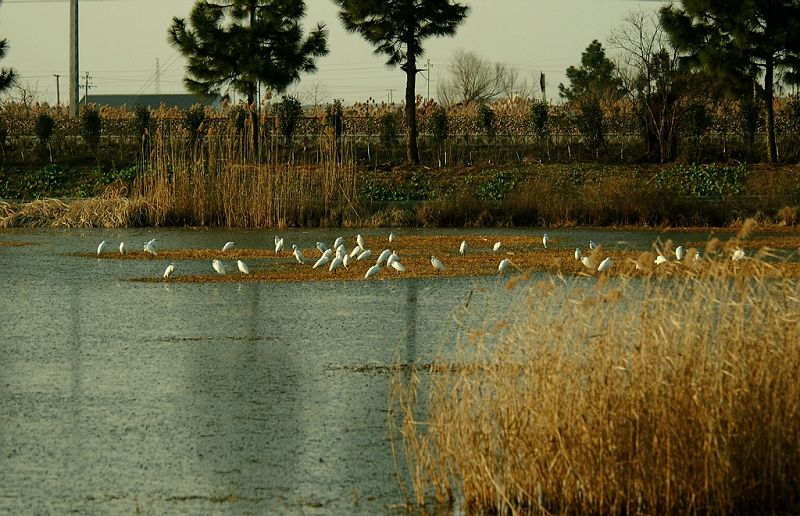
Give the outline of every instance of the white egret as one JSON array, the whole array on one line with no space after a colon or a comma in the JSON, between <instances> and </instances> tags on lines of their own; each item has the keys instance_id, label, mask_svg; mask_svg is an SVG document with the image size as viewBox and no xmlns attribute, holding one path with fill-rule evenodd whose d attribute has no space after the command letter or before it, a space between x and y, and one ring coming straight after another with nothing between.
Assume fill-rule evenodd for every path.
<instances>
[{"instance_id":1,"label":"white egret","mask_svg":"<svg viewBox=\"0 0 800 516\"><path fill-rule=\"evenodd\" d=\"M434 256L431 256L431 263L438 275L439 270L440 271L446 270L444 265L439 259Z\"/></svg>"},{"instance_id":2,"label":"white egret","mask_svg":"<svg viewBox=\"0 0 800 516\"><path fill-rule=\"evenodd\" d=\"M157 256L157 253L154 240L152 240L144 244L144 250L154 256Z\"/></svg>"},{"instance_id":3,"label":"white egret","mask_svg":"<svg viewBox=\"0 0 800 516\"><path fill-rule=\"evenodd\" d=\"M345 246L341 243L336 249L335 253L337 257L343 259L347 254Z\"/></svg>"},{"instance_id":4,"label":"white egret","mask_svg":"<svg viewBox=\"0 0 800 516\"><path fill-rule=\"evenodd\" d=\"M326 264L330 261L330 255L323 254L315 263L313 266L314 270L315 269Z\"/></svg>"},{"instance_id":5,"label":"white egret","mask_svg":"<svg viewBox=\"0 0 800 516\"><path fill-rule=\"evenodd\" d=\"M170 263L166 268L163 274L163 278L168 280L173 273L174 271L174 264Z\"/></svg>"},{"instance_id":6,"label":"white egret","mask_svg":"<svg viewBox=\"0 0 800 516\"><path fill-rule=\"evenodd\" d=\"M589 246L591 250L594 250L597 246L597 244L592 240L589 241Z\"/></svg>"},{"instance_id":7,"label":"white egret","mask_svg":"<svg viewBox=\"0 0 800 516\"><path fill-rule=\"evenodd\" d=\"M368 258L372 255L371 250L367 249L360 253L356 258L356 259L360 261Z\"/></svg>"},{"instance_id":8,"label":"white egret","mask_svg":"<svg viewBox=\"0 0 800 516\"><path fill-rule=\"evenodd\" d=\"M322 253L323 253L329 249L327 246L327 245L320 241L319 241L315 243L317 249Z\"/></svg>"},{"instance_id":9,"label":"white egret","mask_svg":"<svg viewBox=\"0 0 800 516\"><path fill-rule=\"evenodd\" d=\"M342 264L345 268L349 268L350 261L351 261L350 255L346 254L342 257Z\"/></svg>"},{"instance_id":10,"label":"white egret","mask_svg":"<svg viewBox=\"0 0 800 516\"><path fill-rule=\"evenodd\" d=\"M744 250L740 248L736 248L733 253L732 256L732 260L734 261L738 261L744 258L745 256L745 252Z\"/></svg>"},{"instance_id":11,"label":"white egret","mask_svg":"<svg viewBox=\"0 0 800 516\"><path fill-rule=\"evenodd\" d=\"M126 247L124 242L120 242L119 249L120 254L126 254Z\"/></svg>"},{"instance_id":12,"label":"white egret","mask_svg":"<svg viewBox=\"0 0 800 516\"><path fill-rule=\"evenodd\" d=\"M388 240L391 244L395 238L395 236L394 232L390 232L388 236Z\"/></svg>"},{"instance_id":13,"label":"white egret","mask_svg":"<svg viewBox=\"0 0 800 516\"><path fill-rule=\"evenodd\" d=\"M388 258L386 264L387 267L391 266L392 263L399 260L399 258L395 251L392 251L391 255Z\"/></svg>"},{"instance_id":14,"label":"white egret","mask_svg":"<svg viewBox=\"0 0 800 516\"><path fill-rule=\"evenodd\" d=\"M506 259L501 260L498 267L498 271L501 275L503 273L509 268L510 262L508 258L504 258Z\"/></svg>"},{"instance_id":15,"label":"white egret","mask_svg":"<svg viewBox=\"0 0 800 516\"><path fill-rule=\"evenodd\" d=\"M577 248L576 246L574 254L576 260L581 260L582 256L582 254L580 248Z\"/></svg>"},{"instance_id":16,"label":"white egret","mask_svg":"<svg viewBox=\"0 0 800 516\"><path fill-rule=\"evenodd\" d=\"M666 257L661 254L658 254L654 261L655 265L660 265L668 261Z\"/></svg>"},{"instance_id":17,"label":"white egret","mask_svg":"<svg viewBox=\"0 0 800 516\"><path fill-rule=\"evenodd\" d=\"M542 242L545 249L547 248L548 237L548 233L544 233L542 238Z\"/></svg>"},{"instance_id":18,"label":"white egret","mask_svg":"<svg viewBox=\"0 0 800 516\"><path fill-rule=\"evenodd\" d=\"M280 252L284 247L284 239L281 237L275 236L274 240L275 242L275 252L276 254Z\"/></svg>"},{"instance_id":19,"label":"white egret","mask_svg":"<svg viewBox=\"0 0 800 516\"><path fill-rule=\"evenodd\" d=\"M226 271L221 261L215 258L212 262L212 266L215 271L220 275L224 275Z\"/></svg>"},{"instance_id":20,"label":"white egret","mask_svg":"<svg viewBox=\"0 0 800 516\"><path fill-rule=\"evenodd\" d=\"M699 261L701 258L701 254L699 250L695 252L693 260L695 261Z\"/></svg>"},{"instance_id":21,"label":"white egret","mask_svg":"<svg viewBox=\"0 0 800 516\"><path fill-rule=\"evenodd\" d=\"M362 248L363 249L365 249L365 243L363 238L361 234L357 234L356 239L358 246Z\"/></svg>"},{"instance_id":22,"label":"white egret","mask_svg":"<svg viewBox=\"0 0 800 516\"><path fill-rule=\"evenodd\" d=\"M680 245L675 249L675 251L676 259L679 261L683 260L683 259L685 255L685 250L684 246Z\"/></svg>"},{"instance_id":23,"label":"white egret","mask_svg":"<svg viewBox=\"0 0 800 516\"><path fill-rule=\"evenodd\" d=\"M376 262L376 265L381 265L388 260L392 253L392 251L388 249L386 249L381 252Z\"/></svg>"},{"instance_id":24,"label":"white egret","mask_svg":"<svg viewBox=\"0 0 800 516\"><path fill-rule=\"evenodd\" d=\"M336 238L332 247L334 249L336 249L340 247L344 242L344 238L340 236Z\"/></svg>"},{"instance_id":25,"label":"white egret","mask_svg":"<svg viewBox=\"0 0 800 516\"><path fill-rule=\"evenodd\" d=\"M237 260L237 266L239 270L242 274L249 275L250 273L248 266L241 260Z\"/></svg>"},{"instance_id":26,"label":"white egret","mask_svg":"<svg viewBox=\"0 0 800 516\"><path fill-rule=\"evenodd\" d=\"M105 251L105 250L107 246L107 242L104 240L98 245L97 250L97 254L98 256Z\"/></svg>"},{"instance_id":27,"label":"white egret","mask_svg":"<svg viewBox=\"0 0 800 516\"><path fill-rule=\"evenodd\" d=\"M372 265L367 271L363 279L367 279L373 276L374 276L380 271L381 267L378 265Z\"/></svg>"},{"instance_id":28,"label":"white egret","mask_svg":"<svg viewBox=\"0 0 800 516\"><path fill-rule=\"evenodd\" d=\"M357 257L360 253L364 251L364 250L360 245L356 245L351 251L349 254L350 257L353 258Z\"/></svg>"},{"instance_id":29,"label":"white egret","mask_svg":"<svg viewBox=\"0 0 800 516\"><path fill-rule=\"evenodd\" d=\"M607 257L600 263L597 269L599 272L603 272L609 269L610 269L611 265L612 265L612 261L611 257Z\"/></svg>"},{"instance_id":30,"label":"white egret","mask_svg":"<svg viewBox=\"0 0 800 516\"><path fill-rule=\"evenodd\" d=\"M341 257L336 256L330 263L329 270L330 272L334 272L338 267L342 265L343 261Z\"/></svg>"},{"instance_id":31,"label":"white egret","mask_svg":"<svg viewBox=\"0 0 800 516\"><path fill-rule=\"evenodd\" d=\"M459 253L463 255L464 253L465 255L466 247L466 240L462 241L459 247Z\"/></svg>"},{"instance_id":32,"label":"white egret","mask_svg":"<svg viewBox=\"0 0 800 516\"><path fill-rule=\"evenodd\" d=\"M586 267L591 269L592 267L593 269L593 261L592 261L590 256L584 256L580 258L581 263Z\"/></svg>"},{"instance_id":33,"label":"white egret","mask_svg":"<svg viewBox=\"0 0 800 516\"><path fill-rule=\"evenodd\" d=\"M330 259L333 255L334 253L332 249L327 249L323 252L322 256L324 256Z\"/></svg>"},{"instance_id":34,"label":"white egret","mask_svg":"<svg viewBox=\"0 0 800 516\"><path fill-rule=\"evenodd\" d=\"M222 248L223 253L224 252L229 250L233 248L235 244L234 243L233 241L227 241Z\"/></svg>"},{"instance_id":35,"label":"white egret","mask_svg":"<svg viewBox=\"0 0 800 516\"><path fill-rule=\"evenodd\" d=\"M398 271L399 272L405 272L406 268L404 265L397 260L393 260L392 262L391 260L391 267Z\"/></svg>"},{"instance_id":36,"label":"white egret","mask_svg":"<svg viewBox=\"0 0 800 516\"><path fill-rule=\"evenodd\" d=\"M493 251L496 252L500 249L501 245L501 244L500 240L493 245Z\"/></svg>"},{"instance_id":37,"label":"white egret","mask_svg":"<svg viewBox=\"0 0 800 516\"><path fill-rule=\"evenodd\" d=\"M293 250L293 254L296 259L300 264L304 264L304 256L301 249L296 246L298 245L293 244L292 247Z\"/></svg>"}]
</instances>

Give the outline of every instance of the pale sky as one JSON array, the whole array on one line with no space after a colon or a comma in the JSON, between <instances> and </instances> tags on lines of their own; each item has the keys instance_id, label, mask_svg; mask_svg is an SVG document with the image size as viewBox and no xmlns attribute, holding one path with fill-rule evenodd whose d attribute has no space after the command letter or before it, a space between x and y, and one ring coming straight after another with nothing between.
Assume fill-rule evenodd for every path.
<instances>
[{"instance_id":1,"label":"pale sky","mask_svg":"<svg viewBox=\"0 0 800 516\"><path fill-rule=\"evenodd\" d=\"M537 84L540 71L546 74L548 98L556 98L567 66L579 64L581 53L594 38L605 43L613 27L619 27L628 13L634 10L654 11L664 3L656 1L613 0L466 0L472 11L454 37L427 39L422 65L429 59L432 65L430 92L435 97L436 81L445 74L454 51L460 48L474 52L488 61L506 63L519 70L520 75ZM80 73L90 73L90 94L119 94L156 93L182 93L183 60L177 51L168 45L166 35L173 16L187 17L195 0L80 0ZM329 54L318 60L318 73L304 77L288 90L307 102L315 94L322 103L339 97L347 103L373 98L379 101L391 98L396 102L402 100L405 78L402 71L385 67L383 57L374 56L371 47L356 34L349 34L340 26L335 5L329 0L307 0L306 31L322 21L328 29ZM0 4L0 38L7 38L10 49L0 67L14 67L25 87L40 100L56 104L56 74L61 75L61 101L66 104L69 60L69 0L3 0ZM417 93L427 96L427 82L421 74L417 83ZM156 62L161 71L156 82Z\"/></svg>"}]
</instances>

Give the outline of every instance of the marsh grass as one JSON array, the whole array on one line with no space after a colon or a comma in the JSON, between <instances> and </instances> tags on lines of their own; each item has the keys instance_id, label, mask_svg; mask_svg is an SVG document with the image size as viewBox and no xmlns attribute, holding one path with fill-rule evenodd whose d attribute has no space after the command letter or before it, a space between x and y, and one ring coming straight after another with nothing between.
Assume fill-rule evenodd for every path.
<instances>
[{"instance_id":1,"label":"marsh grass","mask_svg":"<svg viewBox=\"0 0 800 516\"><path fill-rule=\"evenodd\" d=\"M800 509L800 315L800 290L797 279L775 264L755 257L735 262L723 256L697 267L683 267L681 275L653 273L632 277L554 278L535 282L517 279L507 281L513 300L494 312L489 304L456 315L460 325L454 351L436 360L451 367L398 372L393 383L390 425L400 433L414 498L420 506L434 498L441 503L456 503L475 513L793 513ZM739 242L716 242L712 247L735 247Z\"/></svg>"}]
</instances>

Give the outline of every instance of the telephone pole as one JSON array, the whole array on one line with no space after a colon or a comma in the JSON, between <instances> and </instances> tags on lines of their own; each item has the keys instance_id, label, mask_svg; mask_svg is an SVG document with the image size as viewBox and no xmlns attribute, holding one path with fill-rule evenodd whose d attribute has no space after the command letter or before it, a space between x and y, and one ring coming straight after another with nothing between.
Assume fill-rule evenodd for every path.
<instances>
[{"instance_id":1,"label":"telephone pole","mask_svg":"<svg viewBox=\"0 0 800 516\"><path fill-rule=\"evenodd\" d=\"M392 94L395 89L387 89L388 97L388 103L391 104L393 103L393 99Z\"/></svg>"},{"instance_id":2,"label":"telephone pole","mask_svg":"<svg viewBox=\"0 0 800 516\"><path fill-rule=\"evenodd\" d=\"M55 79L56 77L57 95L57 107L60 107L60 85L59 81L60 75L58 74L54 74Z\"/></svg>"},{"instance_id":3,"label":"telephone pole","mask_svg":"<svg viewBox=\"0 0 800 516\"><path fill-rule=\"evenodd\" d=\"M79 75L78 26L78 0L70 0L70 28L69 87L69 107L70 115L74 117L78 115L79 109L78 103L79 95Z\"/></svg>"},{"instance_id":4,"label":"telephone pole","mask_svg":"<svg viewBox=\"0 0 800 516\"><path fill-rule=\"evenodd\" d=\"M91 77L87 71L85 74L85 80L84 87L85 91L84 100L84 105L88 105L88 101L89 89L94 86L91 86L89 83Z\"/></svg>"},{"instance_id":5,"label":"telephone pole","mask_svg":"<svg viewBox=\"0 0 800 516\"><path fill-rule=\"evenodd\" d=\"M430 59L427 59L426 67L427 73L426 72L427 92L427 98L430 99L430 72L433 67L433 66L430 61Z\"/></svg>"}]
</instances>

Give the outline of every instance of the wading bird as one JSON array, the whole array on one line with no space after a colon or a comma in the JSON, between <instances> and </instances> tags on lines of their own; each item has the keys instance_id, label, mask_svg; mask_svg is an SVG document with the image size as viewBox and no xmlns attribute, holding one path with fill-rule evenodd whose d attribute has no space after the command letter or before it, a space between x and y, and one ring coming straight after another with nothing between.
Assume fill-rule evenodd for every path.
<instances>
[{"instance_id":1,"label":"wading bird","mask_svg":"<svg viewBox=\"0 0 800 516\"><path fill-rule=\"evenodd\" d=\"M668 261L666 257L661 254L658 254L654 261L655 265L660 265L667 262Z\"/></svg>"},{"instance_id":2,"label":"wading bird","mask_svg":"<svg viewBox=\"0 0 800 516\"><path fill-rule=\"evenodd\" d=\"M388 249L384 249L381 253L378 258L376 264L377 265L381 266L384 262L386 262L391 255L392 251Z\"/></svg>"},{"instance_id":3,"label":"wading bird","mask_svg":"<svg viewBox=\"0 0 800 516\"><path fill-rule=\"evenodd\" d=\"M336 238L332 247L334 249L338 249L344 242L344 238L340 236Z\"/></svg>"},{"instance_id":4,"label":"wading bird","mask_svg":"<svg viewBox=\"0 0 800 516\"><path fill-rule=\"evenodd\" d=\"M98 256L106 250L107 244L105 240L104 240L98 245L97 250L97 254Z\"/></svg>"},{"instance_id":5,"label":"wading bird","mask_svg":"<svg viewBox=\"0 0 800 516\"><path fill-rule=\"evenodd\" d=\"M675 251L676 259L679 261L683 260L683 259L685 255L685 250L684 246L680 245L675 249Z\"/></svg>"},{"instance_id":6,"label":"wading bird","mask_svg":"<svg viewBox=\"0 0 800 516\"><path fill-rule=\"evenodd\" d=\"M390 232L388 237L388 241L391 243L395 239L395 235L394 232Z\"/></svg>"},{"instance_id":7,"label":"wading bird","mask_svg":"<svg viewBox=\"0 0 800 516\"><path fill-rule=\"evenodd\" d=\"M241 260L237 260L237 266L239 270L242 274L249 275L250 273L248 266Z\"/></svg>"},{"instance_id":8,"label":"wading bird","mask_svg":"<svg viewBox=\"0 0 800 516\"><path fill-rule=\"evenodd\" d=\"M280 252L284 247L284 239L280 237L276 236L274 237L275 247L275 252L276 254Z\"/></svg>"},{"instance_id":9,"label":"wading bird","mask_svg":"<svg viewBox=\"0 0 800 516\"><path fill-rule=\"evenodd\" d=\"M166 268L163 274L163 278L165 279L169 279L173 273L174 271L174 264L170 263Z\"/></svg>"},{"instance_id":10,"label":"wading bird","mask_svg":"<svg viewBox=\"0 0 800 516\"><path fill-rule=\"evenodd\" d=\"M223 275L225 274L225 269L221 261L217 259L213 259L215 260L212 260L212 267L218 274Z\"/></svg>"},{"instance_id":11,"label":"wading bird","mask_svg":"<svg viewBox=\"0 0 800 516\"><path fill-rule=\"evenodd\" d=\"M153 239L144 244L144 250L153 256L157 256L156 246L155 241L155 239Z\"/></svg>"},{"instance_id":12,"label":"wading bird","mask_svg":"<svg viewBox=\"0 0 800 516\"><path fill-rule=\"evenodd\" d=\"M126 247L124 242L120 242L119 249L120 254L125 254L126 252Z\"/></svg>"},{"instance_id":13,"label":"wading bird","mask_svg":"<svg viewBox=\"0 0 800 516\"><path fill-rule=\"evenodd\" d=\"M498 271L501 275L502 274L509 268L510 262L506 257L505 259L501 260L498 267Z\"/></svg>"},{"instance_id":14,"label":"wading bird","mask_svg":"<svg viewBox=\"0 0 800 516\"><path fill-rule=\"evenodd\" d=\"M360 248L365 249L365 243L363 238L361 234L357 234L356 238L357 244Z\"/></svg>"},{"instance_id":15,"label":"wading bird","mask_svg":"<svg viewBox=\"0 0 800 516\"><path fill-rule=\"evenodd\" d=\"M597 269L599 272L603 272L609 269L610 269L611 265L612 265L612 261L611 257L607 257L600 263Z\"/></svg>"},{"instance_id":16,"label":"wading bird","mask_svg":"<svg viewBox=\"0 0 800 516\"><path fill-rule=\"evenodd\" d=\"M372 255L371 250L367 249L362 252L358 255L356 259L360 261L368 258Z\"/></svg>"},{"instance_id":17,"label":"wading bird","mask_svg":"<svg viewBox=\"0 0 800 516\"><path fill-rule=\"evenodd\" d=\"M392 262L391 260L391 267L398 271L399 272L405 272L406 268L404 265L397 260L393 260Z\"/></svg>"},{"instance_id":18,"label":"wading bird","mask_svg":"<svg viewBox=\"0 0 800 516\"><path fill-rule=\"evenodd\" d=\"M326 264L330 261L330 255L328 255L323 253L323 255L317 260L313 266L314 270L315 269Z\"/></svg>"},{"instance_id":19,"label":"wading bird","mask_svg":"<svg viewBox=\"0 0 800 516\"><path fill-rule=\"evenodd\" d=\"M367 271L363 279L367 279L373 276L374 276L380 271L381 267L378 265L372 265Z\"/></svg>"},{"instance_id":20,"label":"wading bird","mask_svg":"<svg viewBox=\"0 0 800 516\"><path fill-rule=\"evenodd\" d=\"M304 256L301 249L296 246L298 245L292 244L293 254L295 258L300 264L304 264Z\"/></svg>"},{"instance_id":21,"label":"wading bird","mask_svg":"<svg viewBox=\"0 0 800 516\"><path fill-rule=\"evenodd\" d=\"M589 241L589 246L591 250L594 250L597 246L597 244L592 240Z\"/></svg>"},{"instance_id":22,"label":"wading bird","mask_svg":"<svg viewBox=\"0 0 800 516\"><path fill-rule=\"evenodd\" d=\"M431 263L434 268L435 269L437 274L440 271L446 270L444 265L439 259L434 256L431 256Z\"/></svg>"},{"instance_id":23,"label":"wading bird","mask_svg":"<svg viewBox=\"0 0 800 516\"><path fill-rule=\"evenodd\" d=\"M548 237L547 233L545 233L542 238L542 242L545 249L547 248Z\"/></svg>"},{"instance_id":24,"label":"wading bird","mask_svg":"<svg viewBox=\"0 0 800 516\"><path fill-rule=\"evenodd\" d=\"M501 244L500 240L493 245L493 251L496 252L500 249L501 245Z\"/></svg>"},{"instance_id":25,"label":"wading bird","mask_svg":"<svg viewBox=\"0 0 800 516\"><path fill-rule=\"evenodd\" d=\"M461 255L465 254L466 248L466 240L462 241L459 247L459 252Z\"/></svg>"},{"instance_id":26,"label":"wading bird","mask_svg":"<svg viewBox=\"0 0 800 516\"><path fill-rule=\"evenodd\" d=\"M343 259L337 256L333 260L332 259L330 264L329 269L330 272L334 272L337 268L343 264Z\"/></svg>"},{"instance_id":27,"label":"wading bird","mask_svg":"<svg viewBox=\"0 0 800 516\"><path fill-rule=\"evenodd\" d=\"M223 253L224 252L229 250L234 247L235 243L231 241L227 241L222 248Z\"/></svg>"},{"instance_id":28,"label":"wading bird","mask_svg":"<svg viewBox=\"0 0 800 516\"><path fill-rule=\"evenodd\" d=\"M582 256L582 254L580 248L577 248L576 246L574 254L576 260L581 260Z\"/></svg>"}]
</instances>

